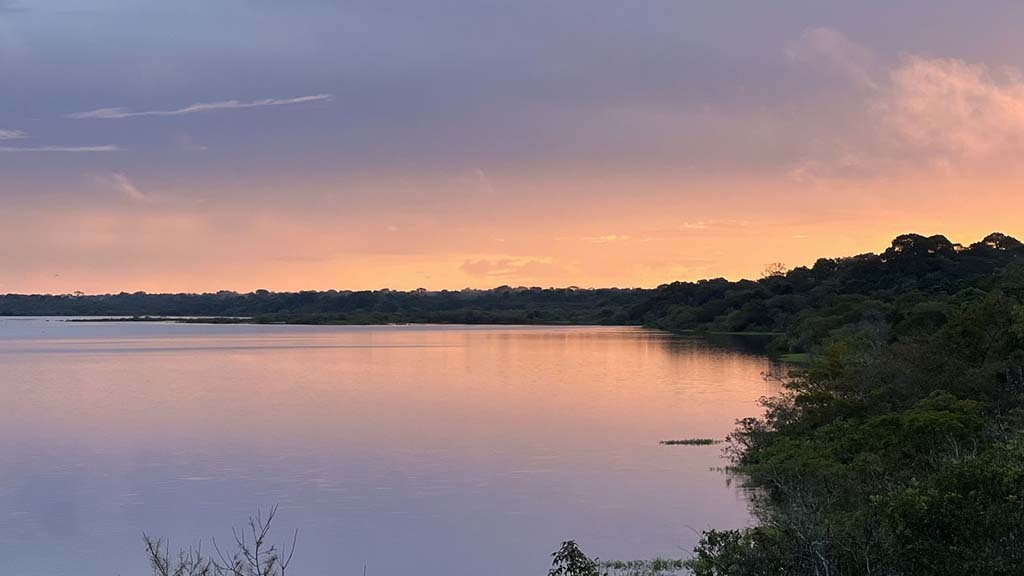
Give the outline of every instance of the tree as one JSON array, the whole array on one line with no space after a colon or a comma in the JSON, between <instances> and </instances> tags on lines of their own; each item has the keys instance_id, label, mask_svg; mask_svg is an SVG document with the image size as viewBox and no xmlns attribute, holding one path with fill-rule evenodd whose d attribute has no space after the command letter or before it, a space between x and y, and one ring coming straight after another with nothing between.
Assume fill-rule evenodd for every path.
<instances>
[{"instance_id":1,"label":"tree","mask_svg":"<svg viewBox=\"0 0 1024 576\"><path fill-rule=\"evenodd\" d=\"M772 262L774 263L767 264L762 272L761 279L784 277L788 272L787 266L781 262Z\"/></svg>"},{"instance_id":2,"label":"tree","mask_svg":"<svg viewBox=\"0 0 1024 576\"><path fill-rule=\"evenodd\" d=\"M246 529L233 530L236 549L233 554L227 554L219 548L214 540L215 557L203 553L201 544L181 551L173 559L164 541L145 534L143 536L148 557L154 576L284 576L294 553L297 536L297 530L293 535L291 546L279 547L269 542L268 538L277 510L275 505L265 516L260 512L250 518Z\"/></svg>"},{"instance_id":3,"label":"tree","mask_svg":"<svg viewBox=\"0 0 1024 576\"><path fill-rule=\"evenodd\" d=\"M549 572L549 576L601 576L597 559L591 559L579 548L575 541L570 540L563 543L558 551L552 554L553 558L552 568Z\"/></svg>"}]
</instances>

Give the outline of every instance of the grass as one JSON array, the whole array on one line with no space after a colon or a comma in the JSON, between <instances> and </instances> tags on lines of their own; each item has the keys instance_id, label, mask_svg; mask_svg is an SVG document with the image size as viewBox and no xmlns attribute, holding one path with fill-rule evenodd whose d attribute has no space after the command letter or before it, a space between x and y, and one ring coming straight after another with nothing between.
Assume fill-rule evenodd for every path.
<instances>
[{"instance_id":1,"label":"grass","mask_svg":"<svg viewBox=\"0 0 1024 576\"><path fill-rule=\"evenodd\" d=\"M662 445L680 445L695 446L719 444L721 441L709 438L689 438L687 439L665 440L658 442Z\"/></svg>"}]
</instances>

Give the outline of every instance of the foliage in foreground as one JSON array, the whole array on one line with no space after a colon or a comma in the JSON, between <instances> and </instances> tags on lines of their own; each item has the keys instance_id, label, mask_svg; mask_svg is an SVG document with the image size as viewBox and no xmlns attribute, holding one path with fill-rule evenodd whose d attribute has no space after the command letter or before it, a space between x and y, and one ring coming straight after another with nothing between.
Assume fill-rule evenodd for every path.
<instances>
[{"instance_id":1,"label":"foliage in foreground","mask_svg":"<svg viewBox=\"0 0 1024 576\"><path fill-rule=\"evenodd\" d=\"M888 312L835 328L817 349L815 364L788 379L783 396L765 400L766 416L744 420L729 441L735 463L748 480L760 526L748 530L707 532L687 566L698 576L841 575L1024 575L1024 267L1013 266L949 297L900 299Z\"/></svg>"},{"instance_id":2,"label":"foliage in foreground","mask_svg":"<svg viewBox=\"0 0 1024 576\"><path fill-rule=\"evenodd\" d=\"M685 562L680 559L656 558L652 560L620 561L603 561L599 564L608 576L670 576L679 573L685 569Z\"/></svg>"},{"instance_id":3,"label":"foliage in foreground","mask_svg":"<svg viewBox=\"0 0 1024 576\"><path fill-rule=\"evenodd\" d=\"M681 560L657 558L653 560L639 561L601 561L596 558L592 559L585 554L574 541L567 541L562 544L559 550L553 554L553 567L549 572L549 576L668 576L679 573L685 568L685 563Z\"/></svg>"},{"instance_id":4,"label":"foliage in foreground","mask_svg":"<svg viewBox=\"0 0 1024 576\"><path fill-rule=\"evenodd\" d=\"M580 549L575 541L566 541L561 545L560 549L553 554L552 568L549 572L549 576L601 576L600 567L597 559L591 559Z\"/></svg>"},{"instance_id":5,"label":"foliage in foreground","mask_svg":"<svg viewBox=\"0 0 1024 576\"><path fill-rule=\"evenodd\" d=\"M274 506L265 517L261 512L250 518L246 528L233 531L235 548L234 553L224 553L214 540L213 545L215 553L211 555L204 554L201 545L180 551L173 557L163 541L144 534L144 541L149 562L155 576L284 576L294 553L297 536L297 530L293 535L291 546L281 547L269 542L269 533L277 511Z\"/></svg>"}]
</instances>

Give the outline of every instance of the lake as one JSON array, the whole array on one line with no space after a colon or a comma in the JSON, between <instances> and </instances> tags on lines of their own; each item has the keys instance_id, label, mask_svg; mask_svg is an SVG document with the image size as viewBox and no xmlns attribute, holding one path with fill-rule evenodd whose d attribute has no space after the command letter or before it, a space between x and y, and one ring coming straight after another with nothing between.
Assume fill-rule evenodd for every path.
<instances>
[{"instance_id":1,"label":"lake","mask_svg":"<svg viewBox=\"0 0 1024 576\"><path fill-rule=\"evenodd\" d=\"M765 357L659 332L624 327L560 327L404 326L382 327L215 325L148 323L72 323L44 319L0 318L0 574L7 576L122 576L149 574L142 546L142 531L169 539L174 548L213 538L222 543L258 509L279 505L275 534L282 543L298 528L298 546L290 574L370 575L545 575L553 552L563 540L574 539L592 556L621 560L685 555L704 528L738 528L751 522L742 491L720 472L722 446L661 446L659 440L693 437L724 438L737 418L759 414L756 399L777 389L760 375L771 366Z\"/></svg>"}]
</instances>

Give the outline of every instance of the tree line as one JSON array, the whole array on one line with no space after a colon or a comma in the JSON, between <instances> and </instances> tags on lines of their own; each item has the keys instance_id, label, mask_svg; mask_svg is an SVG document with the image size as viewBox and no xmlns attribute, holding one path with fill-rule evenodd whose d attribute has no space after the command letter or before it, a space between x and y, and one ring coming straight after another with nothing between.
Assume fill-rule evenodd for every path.
<instances>
[{"instance_id":1,"label":"tree line","mask_svg":"<svg viewBox=\"0 0 1024 576\"><path fill-rule=\"evenodd\" d=\"M274 292L265 290L243 293L225 291L199 294L149 294L142 292L101 295L0 295L0 316L220 317L224 320L244 318L249 322L332 324L442 323L487 324L631 324L628 312L647 292L639 289L518 288L503 286L489 290L431 291L424 290L328 291Z\"/></svg>"},{"instance_id":2,"label":"tree line","mask_svg":"<svg viewBox=\"0 0 1024 576\"><path fill-rule=\"evenodd\" d=\"M865 318L908 312L927 322L929 307L968 288L984 289L994 274L1024 259L1024 244L1005 234L995 233L969 246L956 245L942 236L901 235L884 253L820 259L812 266L787 270L779 264L771 264L759 280L730 281L722 278L665 284L655 289L617 288L594 289L503 286L489 290L397 291L393 290L272 292L268 291L164 294L126 293L99 295L0 295L0 316L52 316L195 317L244 318L246 322L368 324L398 323L597 324L641 325L680 331L777 334L774 350L781 352L806 352L835 329Z\"/></svg>"}]
</instances>

